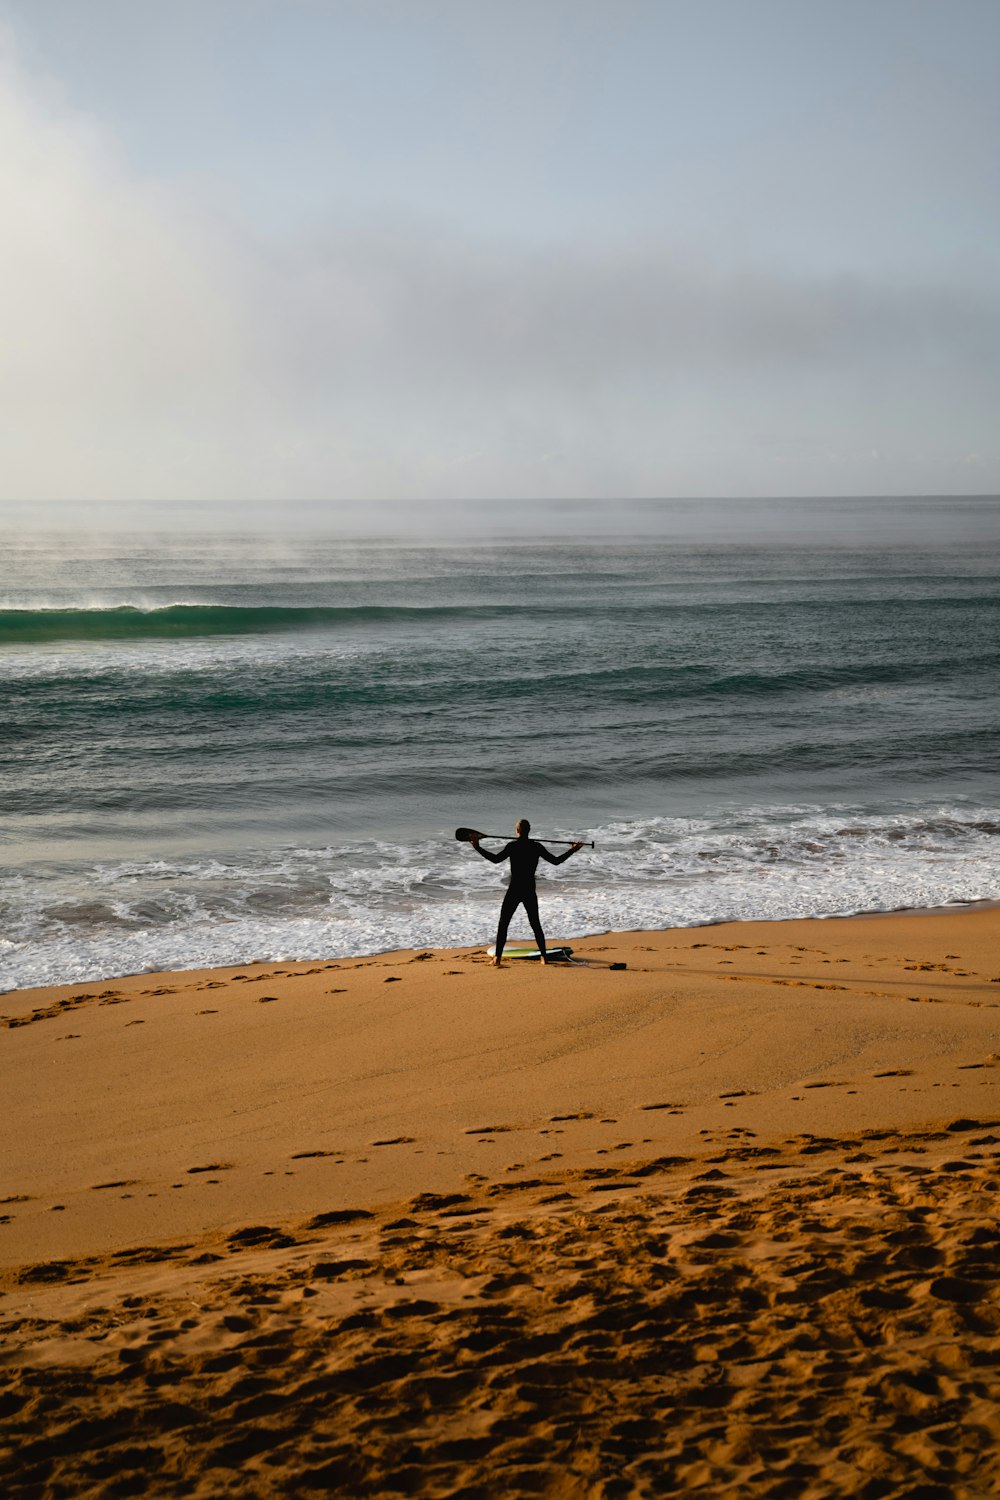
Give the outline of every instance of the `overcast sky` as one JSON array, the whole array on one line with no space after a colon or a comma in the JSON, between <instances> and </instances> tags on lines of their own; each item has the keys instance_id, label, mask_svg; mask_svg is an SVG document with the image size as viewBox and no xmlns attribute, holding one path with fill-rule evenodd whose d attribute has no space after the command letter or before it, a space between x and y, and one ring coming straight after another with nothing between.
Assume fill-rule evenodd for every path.
<instances>
[{"instance_id":1,"label":"overcast sky","mask_svg":"<svg viewBox=\"0 0 1000 1500\"><path fill-rule=\"evenodd\" d=\"M0 0L0 505L76 499L162 508L172 502L352 501L998 493L1000 484L1000 3L984 0Z\"/></svg>"}]
</instances>

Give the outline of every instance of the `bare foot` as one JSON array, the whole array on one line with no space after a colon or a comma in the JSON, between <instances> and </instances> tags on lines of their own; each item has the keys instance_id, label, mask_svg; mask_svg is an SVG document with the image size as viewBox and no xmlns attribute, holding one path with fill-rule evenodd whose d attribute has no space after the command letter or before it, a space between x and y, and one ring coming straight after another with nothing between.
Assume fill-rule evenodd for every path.
<instances>
[{"instance_id":1,"label":"bare foot","mask_svg":"<svg viewBox=\"0 0 1000 1500\"><path fill-rule=\"evenodd\" d=\"M503 967L502 960L500 957L494 957L493 962L493 966L498 968Z\"/></svg>"}]
</instances>

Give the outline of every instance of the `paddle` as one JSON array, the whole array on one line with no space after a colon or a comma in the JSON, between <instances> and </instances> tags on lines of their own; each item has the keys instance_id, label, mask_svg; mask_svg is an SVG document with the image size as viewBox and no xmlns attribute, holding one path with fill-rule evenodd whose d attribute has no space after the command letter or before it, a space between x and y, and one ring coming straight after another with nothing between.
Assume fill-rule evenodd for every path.
<instances>
[{"instance_id":1,"label":"paddle","mask_svg":"<svg viewBox=\"0 0 1000 1500\"><path fill-rule=\"evenodd\" d=\"M509 839L509 835L496 835L484 833L468 828L460 827L455 830L455 839L462 841L469 841L477 839L493 838L498 839ZM543 841L549 843L564 844L579 843L583 846L594 848L594 841L589 841L554 839L547 839Z\"/></svg>"}]
</instances>

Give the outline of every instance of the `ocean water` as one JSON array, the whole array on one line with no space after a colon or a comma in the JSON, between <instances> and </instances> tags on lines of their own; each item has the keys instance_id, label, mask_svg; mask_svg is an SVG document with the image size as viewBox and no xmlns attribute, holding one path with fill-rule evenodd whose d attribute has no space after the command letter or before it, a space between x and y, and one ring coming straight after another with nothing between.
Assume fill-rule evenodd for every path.
<instances>
[{"instance_id":1,"label":"ocean water","mask_svg":"<svg viewBox=\"0 0 1000 1500\"><path fill-rule=\"evenodd\" d=\"M396 947L486 943L493 938L502 874L452 837L460 823L506 834L525 815L538 836L592 838L597 845L542 878L542 916L551 939L598 931L970 902L1000 897L1000 557L996 546L882 536L820 545L681 540L350 541L320 536L44 535L21 531L4 535L0 593L0 988L91 980L153 969L358 954Z\"/></svg>"}]
</instances>

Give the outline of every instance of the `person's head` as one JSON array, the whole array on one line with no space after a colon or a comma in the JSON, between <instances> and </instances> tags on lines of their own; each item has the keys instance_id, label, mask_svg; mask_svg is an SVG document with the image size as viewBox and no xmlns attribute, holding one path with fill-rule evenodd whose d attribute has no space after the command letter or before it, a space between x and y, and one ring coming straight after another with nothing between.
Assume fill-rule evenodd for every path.
<instances>
[{"instance_id":1,"label":"person's head","mask_svg":"<svg viewBox=\"0 0 1000 1500\"><path fill-rule=\"evenodd\" d=\"M525 818L520 818L516 825L516 832L519 837L527 838L530 833L530 822Z\"/></svg>"}]
</instances>

